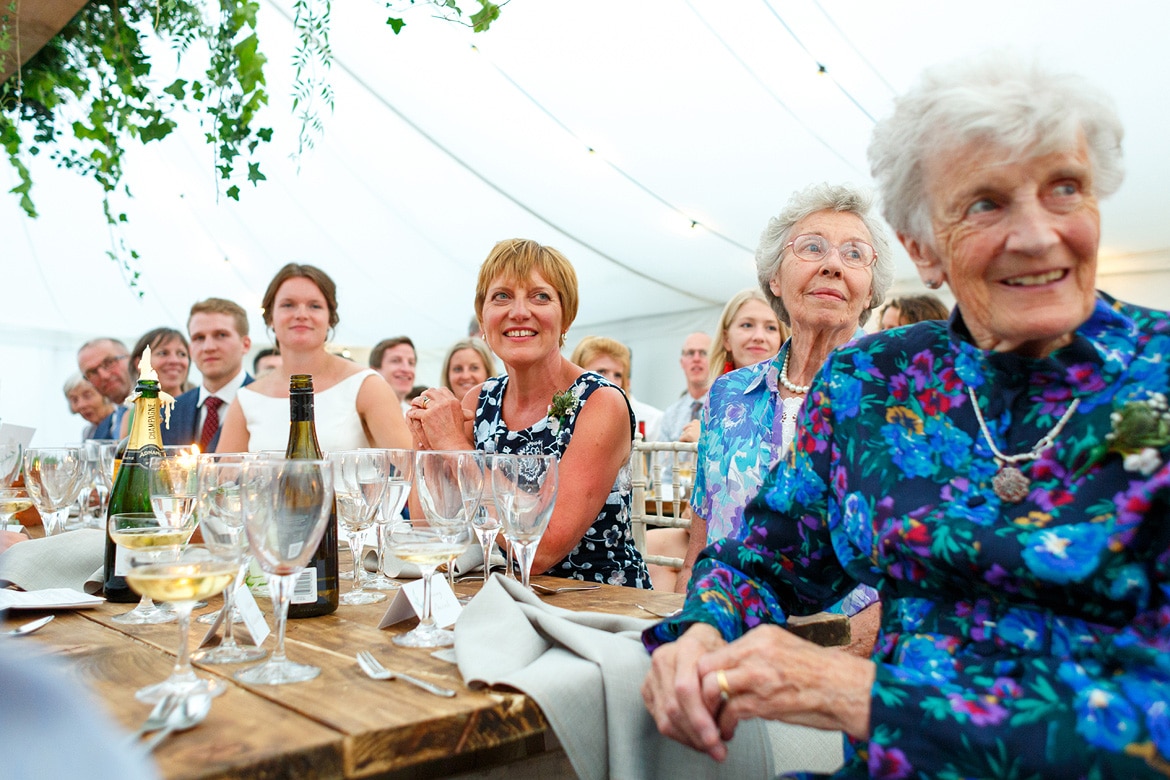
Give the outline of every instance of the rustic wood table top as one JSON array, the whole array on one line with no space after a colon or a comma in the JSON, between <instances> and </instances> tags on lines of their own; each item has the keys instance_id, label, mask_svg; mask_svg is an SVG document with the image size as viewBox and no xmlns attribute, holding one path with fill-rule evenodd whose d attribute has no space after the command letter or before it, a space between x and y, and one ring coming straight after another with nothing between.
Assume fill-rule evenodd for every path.
<instances>
[{"instance_id":1,"label":"rustic wood table top","mask_svg":"<svg viewBox=\"0 0 1170 780\"><path fill-rule=\"evenodd\" d=\"M228 684L227 693L215 699L207 720L196 728L170 736L154 753L162 775L171 780L203 778L363 778L390 775L422 777L452 773L437 771L457 757L479 755L544 734L548 726L539 708L523 694L497 689L473 691L465 687L455 665L432 657L430 650L399 648L390 639L416 625L414 620L381 631L377 627L389 601L361 607L341 606L333 615L289 622L285 649L290 659L319 666L323 671L314 681L280 686L252 686L237 682L231 675L248 665L195 665L199 676L221 676ZM134 730L151 709L134 698L134 690L168 676L179 644L176 625L122 626L109 620L133 605L106 604L94 609L60 612L48 626L22 640L66 661L78 680L91 688L121 725ZM665 612L681 606L682 595L602 585L598 590L541 596L546 602L571 609L649 617L637 604ZM440 698L400 681L373 681L363 674L353 658L358 650L369 650L389 667L458 691L454 698ZM24 611L7 616L7 628L45 613ZM476 594L482 583L472 580L455 586L460 595ZM192 647L207 627L192 622ZM567 582L550 576L533 579L550 587ZM259 605L268 613L271 604L262 598ZM270 651L275 640L272 636L263 646ZM218 607L217 597L204 612Z\"/></svg>"}]
</instances>

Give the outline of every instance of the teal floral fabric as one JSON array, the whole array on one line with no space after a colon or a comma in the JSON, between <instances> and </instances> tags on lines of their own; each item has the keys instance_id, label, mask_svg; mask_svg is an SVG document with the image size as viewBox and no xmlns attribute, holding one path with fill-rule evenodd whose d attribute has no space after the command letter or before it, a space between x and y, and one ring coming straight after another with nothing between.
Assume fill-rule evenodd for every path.
<instances>
[{"instance_id":1,"label":"teal floral fabric","mask_svg":"<svg viewBox=\"0 0 1170 780\"><path fill-rule=\"evenodd\" d=\"M869 740L849 743L840 777L917 778L1001 777L1126 778L1167 775L1170 761L1170 447L1160 446L1135 463L1102 446L1114 423L1113 413L1130 401L1146 403L1169 391L1170 315L1102 300L1069 345L1038 361L976 349L958 313L948 323L923 323L860 340L833 353L820 373L799 422L798 439L787 464L773 470L746 514L745 540L717 542L700 556L683 613L644 632L648 649L673 640L696 621L712 624L730 641L758 624L784 622L787 615L812 613L839 598L860 580L878 589L884 607L876 650ZM1018 504L1002 501L991 488L997 466L971 407L967 389L972 387L995 443L1004 454L1028 452L1054 425L1075 398L1081 404L1053 445L1021 470L1031 479L1030 491Z\"/></svg>"}]
</instances>

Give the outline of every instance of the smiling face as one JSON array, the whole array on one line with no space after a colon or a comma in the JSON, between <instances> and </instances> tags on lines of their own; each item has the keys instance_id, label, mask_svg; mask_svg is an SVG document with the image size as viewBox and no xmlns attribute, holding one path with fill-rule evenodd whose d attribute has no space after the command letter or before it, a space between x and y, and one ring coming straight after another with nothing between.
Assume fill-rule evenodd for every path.
<instances>
[{"instance_id":1,"label":"smiling face","mask_svg":"<svg viewBox=\"0 0 1170 780\"><path fill-rule=\"evenodd\" d=\"M416 373L416 364L417 360L415 350L410 344L402 343L386 349L383 355L379 371L394 390L399 399L405 398L413 386Z\"/></svg>"},{"instance_id":2,"label":"smiling face","mask_svg":"<svg viewBox=\"0 0 1170 780\"><path fill-rule=\"evenodd\" d=\"M482 358L476 350L468 348L458 350L452 354L449 365L447 380L457 397L462 397L468 390L485 381L488 377L488 373Z\"/></svg>"},{"instance_id":3,"label":"smiling face","mask_svg":"<svg viewBox=\"0 0 1170 780\"><path fill-rule=\"evenodd\" d=\"M488 285L483 310L483 323L488 344L492 351L508 365L520 365L538 361L559 353L561 345L563 314L559 296L554 288L537 271L524 280L497 278Z\"/></svg>"},{"instance_id":4,"label":"smiling face","mask_svg":"<svg viewBox=\"0 0 1170 780\"><path fill-rule=\"evenodd\" d=\"M306 277L292 277L282 283L274 296L274 312L272 316L272 327L282 350L307 350L315 348L323 348L328 336L330 316L326 299L316 284Z\"/></svg>"},{"instance_id":5,"label":"smiling face","mask_svg":"<svg viewBox=\"0 0 1170 780\"><path fill-rule=\"evenodd\" d=\"M902 240L924 279L942 279L948 282L973 339L980 348L1040 357L1069 342L1073 331L1090 317L1095 298L1096 259L1100 233L1098 202L1093 192L1092 169L1083 140L1075 148L1014 161L1006 159L1002 148L976 142L939 154L924 167L935 238L934 248L907 238Z\"/></svg>"},{"instance_id":6,"label":"smiling face","mask_svg":"<svg viewBox=\"0 0 1170 780\"><path fill-rule=\"evenodd\" d=\"M757 363L775 356L781 347L780 324L774 311L763 301L753 298L747 300L734 315L724 337L724 346L735 368L739 368Z\"/></svg>"},{"instance_id":7,"label":"smiling face","mask_svg":"<svg viewBox=\"0 0 1170 780\"><path fill-rule=\"evenodd\" d=\"M872 296L872 266L860 268L844 265L838 251L828 251L821 262L811 262L798 258L789 247L784 252L781 263L770 284L771 289L783 302L788 312L794 334L802 329L821 331L837 331L850 335L858 328L861 313L869 306ZM821 211L810 215L796 223L790 232L793 238L806 234L820 235L835 247L849 241L861 241L872 244L872 237L859 217L851 212Z\"/></svg>"},{"instance_id":8,"label":"smiling face","mask_svg":"<svg viewBox=\"0 0 1170 780\"><path fill-rule=\"evenodd\" d=\"M235 318L228 314L215 312L198 312L190 317L188 327L192 356L196 365L203 377L203 383L213 393L241 371L243 358L251 344L250 339L238 333Z\"/></svg>"},{"instance_id":9,"label":"smiling face","mask_svg":"<svg viewBox=\"0 0 1170 780\"><path fill-rule=\"evenodd\" d=\"M163 341L156 346L151 346L151 364L158 375L160 389L174 396L181 394L183 385L186 381L190 365L190 357L187 348L180 339L172 337Z\"/></svg>"},{"instance_id":10,"label":"smiling face","mask_svg":"<svg viewBox=\"0 0 1170 780\"><path fill-rule=\"evenodd\" d=\"M113 405L109 402L89 383L83 381L66 394L72 412L81 415L88 423L97 424L113 411Z\"/></svg>"},{"instance_id":11,"label":"smiling face","mask_svg":"<svg viewBox=\"0 0 1170 780\"><path fill-rule=\"evenodd\" d=\"M82 375L105 397L118 404L122 403L129 394L132 388L128 365L128 353L124 346L102 340L82 348L78 354L78 368Z\"/></svg>"}]
</instances>

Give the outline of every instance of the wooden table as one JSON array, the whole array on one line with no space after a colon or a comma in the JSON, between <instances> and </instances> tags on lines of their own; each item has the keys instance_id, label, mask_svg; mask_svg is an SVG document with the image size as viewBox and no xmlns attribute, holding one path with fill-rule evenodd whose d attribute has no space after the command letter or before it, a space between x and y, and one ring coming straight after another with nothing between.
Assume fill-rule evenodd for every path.
<instances>
[{"instance_id":1,"label":"wooden table","mask_svg":"<svg viewBox=\"0 0 1170 780\"><path fill-rule=\"evenodd\" d=\"M221 676L228 684L227 693L215 699L208 719L197 728L173 735L154 753L163 776L174 780L201 778L295 778L446 777L519 760L539 760L546 749L547 723L539 708L523 694L501 690L470 691L462 682L455 665L433 658L428 650L398 648L391 637L413 627L415 620L383 631L376 628L388 602L360 607L341 606L332 616L290 621L285 645L290 659L320 666L323 672L313 681L282 686L249 686L230 676L245 665L196 666L198 674ZM23 640L68 661L78 681L92 688L116 720L132 730L144 720L150 708L133 698L136 688L166 678L173 664L178 640L176 625L122 627L109 619L132 605L106 604L94 609L57 613L57 620ZM646 617L636 604L667 612L681 605L681 595L609 586L593 591L570 592L544 597L548 603L579 610L593 610ZM368 648L388 666L459 691L454 699L439 698L400 681L373 682L357 668L354 652ZM7 628L42 614L22 611L7 619ZM474 594L481 586L478 581L457 584L457 593ZM193 643L207 627L193 622ZM541 576L535 580L552 586L565 581ZM264 647L270 650L276 639L270 637Z\"/></svg>"}]
</instances>

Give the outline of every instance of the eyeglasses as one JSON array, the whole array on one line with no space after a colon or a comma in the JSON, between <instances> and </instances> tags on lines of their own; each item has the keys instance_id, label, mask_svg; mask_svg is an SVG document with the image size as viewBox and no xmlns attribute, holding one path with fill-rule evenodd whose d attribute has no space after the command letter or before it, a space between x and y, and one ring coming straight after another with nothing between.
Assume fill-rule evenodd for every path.
<instances>
[{"instance_id":1,"label":"eyeglasses","mask_svg":"<svg viewBox=\"0 0 1170 780\"><path fill-rule=\"evenodd\" d=\"M120 361L128 358L128 355L124 354L123 355L109 356L104 359L96 366L85 371L83 375L86 380L92 382L99 374L109 370Z\"/></svg>"},{"instance_id":2,"label":"eyeglasses","mask_svg":"<svg viewBox=\"0 0 1170 780\"><path fill-rule=\"evenodd\" d=\"M685 350L681 353L684 358L704 358L708 356L708 351L701 349L688 349L690 350Z\"/></svg>"},{"instance_id":3,"label":"eyeglasses","mask_svg":"<svg viewBox=\"0 0 1170 780\"><path fill-rule=\"evenodd\" d=\"M797 258L807 262L822 262L828 258L831 250L835 249L844 265L856 268L868 267L875 262L877 256L873 246L863 241L847 241L835 246L824 237L818 234L802 234L790 241L784 248L791 248Z\"/></svg>"}]
</instances>

